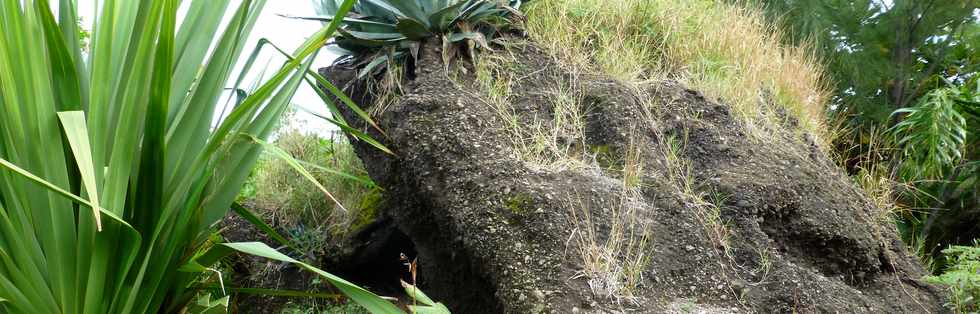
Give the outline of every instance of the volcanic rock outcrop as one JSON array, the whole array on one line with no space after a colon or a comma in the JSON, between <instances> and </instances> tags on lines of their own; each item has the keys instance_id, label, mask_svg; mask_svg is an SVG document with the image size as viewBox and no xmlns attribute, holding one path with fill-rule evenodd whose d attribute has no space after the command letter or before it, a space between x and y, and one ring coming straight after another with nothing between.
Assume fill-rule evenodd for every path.
<instances>
[{"instance_id":1,"label":"volcanic rock outcrop","mask_svg":"<svg viewBox=\"0 0 980 314\"><path fill-rule=\"evenodd\" d=\"M419 264L418 279L423 290L458 313L783 312L895 313L942 312L941 297L937 290L919 280L925 274L880 213L810 137L797 131L791 118L751 127L723 104L671 80L629 85L566 67L528 42L507 48L513 62L488 80L477 79L479 69L462 60L447 68L437 45L424 44L417 61L410 61L393 101L382 101L378 86L357 78L357 71L341 64L320 71L368 111L373 112L383 134L346 111L346 120L396 151L388 155L362 142L352 140L370 175L386 192L385 216L414 242ZM507 79L509 88L498 100L488 96L487 85Z\"/></svg>"}]
</instances>

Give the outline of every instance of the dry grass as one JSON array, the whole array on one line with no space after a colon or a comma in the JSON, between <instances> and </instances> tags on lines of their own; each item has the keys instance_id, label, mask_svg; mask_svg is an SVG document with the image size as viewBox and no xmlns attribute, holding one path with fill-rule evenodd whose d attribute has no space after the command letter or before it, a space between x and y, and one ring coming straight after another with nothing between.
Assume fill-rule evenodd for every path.
<instances>
[{"instance_id":1,"label":"dry grass","mask_svg":"<svg viewBox=\"0 0 980 314\"><path fill-rule=\"evenodd\" d=\"M893 143L893 138L886 129L874 128L866 132L867 152L862 154L855 160L851 160L854 169L857 169L857 173L851 176L867 196L874 208L878 209L876 218L889 224L894 224L894 219L901 215L901 211L909 210L899 206L896 199L902 189L915 189L911 184L900 182L888 161L894 155L897 149ZM841 167L846 169L848 160L835 159L841 161ZM841 132L859 132L856 130L841 128Z\"/></svg>"},{"instance_id":2,"label":"dry grass","mask_svg":"<svg viewBox=\"0 0 980 314\"><path fill-rule=\"evenodd\" d=\"M514 76L525 74L510 67L517 63L515 56L501 53L493 55L485 55L476 65L476 79L482 93L479 97L489 105L503 122L502 129L510 137L513 154L532 168L553 171L576 169L597 168L585 147L585 113L581 108L581 93L573 82L559 82L554 89L539 91L547 95L553 112L549 116L518 117L512 104L513 86L524 83L528 78Z\"/></svg>"},{"instance_id":3,"label":"dry grass","mask_svg":"<svg viewBox=\"0 0 980 314\"><path fill-rule=\"evenodd\" d=\"M528 10L528 32L535 41L548 49L570 67L598 71L627 83L672 78L679 80L711 97L723 99L743 119L751 134L761 139L773 136L772 131L782 129L770 126L782 120L780 110L798 120L801 126L799 131L811 134L827 148L827 128L824 122L824 107L830 94L822 70L804 47L789 47L780 45L780 35L757 10L706 0L540 0L531 3Z\"/></svg>"},{"instance_id":4,"label":"dry grass","mask_svg":"<svg viewBox=\"0 0 980 314\"><path fill-rule=\"evenodd\" d=\"M703 227L705 233L714 246L723 249L726 256L730 254L729 240L731 231L721 217L721 206L724 202L724 196L717 193L708 193L698 190L693 173L691 162L682 155L687 140L661 134L657 147L666 168L663 174L667 182L671 182L676 194L680 196L685 206L694 210L695 217Z\"/></svg>"},{"instance_id":5,"label":"dry grass","mask_svg":"<svg viewBox=\"0 0 980 314\"><path fill-rule=\"evenodd\" d=\"M779 45L780 34L764 21L762 14L753 10L706 0L537 0L528 5L528 31L533 41L554 56L571 79L553 90L541 91L547 93L555 114L544 117L522 117L512 108L513 89L525 83L527 71L514 67L521 62L505 51L481 56L475 67L479 95L501 118L503 131L512 139L513 155L531 167L550 171L571 170L582 171L605 170L584 142L584 117L588 114L581 109L581 94L576 88L576 75L584 73L596 73L612 77L639 90L648 83L668 79L675 79L729 105L753 139L764 140L789 132L809 135L825 148L829 147L830 132L824 122L824 106L830 95L821 70L805 49ZM630 299L639 284L643 269L649 266L650 233L639 222L641 174L644 162L663 162L657 168L687 207L692 209L708 240L725 255L718 260L721 265L730 257L730 230L721 216L722 196L698 190L690 162L683 155L685 140L660 134L656 160L642 160L633 143L623 158L622 178L623 192L617 205L610 214L612 225L605 229L596 227L590 210L580 198L567 206L571 208L571 223L576 227L568 245L583 264L578 276L586 279L595 295L619 300ZM650 100L637 123L656 123L659 108L653 105L657 101ZM796 121L800 127L788 130L783 126L786 117Z\"/></svg>"},{"instance_id":6,"label":"dry grass","mask_svg":"<svg viewBox=\"0 0 980 314\"><path fill-rule=\"evenodd\" d=\"M589 150L585 138L585 114L582 109L582 94L575 84L574 71L569 82L559 82L553 89L540 91L546 95L551 109L550 114L543 116L518 116L513 106L513 87L527 82L527 73L513 69L519 63L515 56L502 51L496 54L485 54L476 64L476 79L480 92L477 96L496 112L502 123L501 128L511 140L511 152L529 168L556 172L565 170L582 171L612 170L621 176L622 192L616 205L609 209L609 226L599 226L592 216L593 211L580 196L569 195L570 223L575 227L569 239L568 247L573 250L572 254L582 265L575 278L584 278L595 296L619 302L636 300L635 294L641 283L643 271L649 266L651 258L652 235L646 223L640 221L643 198L641 194L643 166L637 143L631 143L623 157L621 169L604 169L596 159L596 153Z\"/></svg>"},{"instance_id":7,"label":"dry grass","mask_svg":"<svg viewBox=\"0 0 980 314\"><path fill-rule=\"evenodd\" d=\"M591 209L581 201L581 197L569 197L569 199L577 199L578 203L566 204L570 209L570 223L575 226L569 241L582 265L576 277L586 279L593 295L620 302L625 301L636 301L635 293L641 284L643 271L649 266L651 258L649 254L652 244L652 234L645 223L641 221L642 198L640 194L642 167L639 153L631 143L622 173L622 191L618 204L610 209L611 222L608 233L600 234L597 225L593 222Z\"/></svg>"}]
</instances>

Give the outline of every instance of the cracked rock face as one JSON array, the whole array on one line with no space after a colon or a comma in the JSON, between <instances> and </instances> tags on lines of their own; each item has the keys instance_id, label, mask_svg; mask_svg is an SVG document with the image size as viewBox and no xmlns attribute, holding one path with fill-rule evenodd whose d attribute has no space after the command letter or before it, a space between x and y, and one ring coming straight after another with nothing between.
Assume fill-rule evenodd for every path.
<instances>
[{"instance_id":1,"label":"cracked rock face","mask_svg":"<svg viewBox=\"0 0 980 314\"><path fill-rule=\"evenodd\" d=\"M402 80L402 94L375 117L384 135L345 112L350 124L381 140L397 153L393 157L354 140L357 151L374 180L386 189L386 215L414 242L419 258L419 284L430 296L449 305L456 313L528 313L795 312L888 313L942 312L939 290L918 281L925 274L872 204L812 141L794 131L794 121L774 122L763 141L730 112L729 107L670 81L631 86L597 76L571 73L530 43L511 50L517 56L509 67L513 87L504 102L512 115L506 120L487 98L471 71L448 75L435 47L423 48L410 79ZM577 166L543 166L528 159L515 145L521 133L507 128L554 130L569 107L579 114L580 138L552 137L550 142L578 157ZM364 82L353 79L357 72L340 65L320 70L369 112L375 99ZM557 106L555 90L574 90L571 105Z\"/></svg>"}]
</instances>

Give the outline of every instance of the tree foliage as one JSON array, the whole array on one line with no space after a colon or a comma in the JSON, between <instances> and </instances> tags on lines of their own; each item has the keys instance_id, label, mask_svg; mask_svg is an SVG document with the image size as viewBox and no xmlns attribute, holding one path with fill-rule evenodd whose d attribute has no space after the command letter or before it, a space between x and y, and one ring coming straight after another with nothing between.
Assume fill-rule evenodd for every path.
<instances>
[{"instance_id":1,"label":"tree foliage","mask_svg":"<svg viewBox=\"0 0 980 314\"><path fill-rule=\"evenodd\" d=\"M965 244L980 235L980 212L978 204L978 134L978 75L980 63L980 0L748 0L765 7L771 18L779 20L794 41L815 43L836 88L830 114L844 123L847 135L837 139L836 147L849 171L856 173L872 164L881 164L888 169L887 178L901 182L901 195L896 195L902 208L898 224L907 241L919 248L925 257L938 257L940 249L950 244ZM874 130L891 129L890 137L879 137ZM884 146L888 152L875 151Z\"/></svg>"},{"instance_id":2,"label":"tree foliage","mask_svg":"<svg viewBox=\"0 0 980 314\"><path fill-rule=\"evenodd\" d=\"M850 113L861 123L885 122L894 110L914 104L917 99L935 88L944 87L941 78L947 78L958 85L975 78L980 67L980 55L976 52L980 44L980 27L977 23L980 1L972 0L897 0L890 2L876 0L751 0L765 6L770 15L782 22L794 41L811 41L818 46L838 91L835 103L837 110Z\"/></svg>"}]
</instances>

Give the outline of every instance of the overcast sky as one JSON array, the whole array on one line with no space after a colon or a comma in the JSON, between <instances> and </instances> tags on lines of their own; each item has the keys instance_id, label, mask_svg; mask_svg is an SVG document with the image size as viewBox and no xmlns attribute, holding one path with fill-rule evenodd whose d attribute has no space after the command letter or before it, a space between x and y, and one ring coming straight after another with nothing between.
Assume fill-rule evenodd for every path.
<instances>
[{"instance_id":1,"label":"overcast sky","mask_svg":"<svg viewBox=\"0 0 980 314\"><path fill-rule=\"evenodd\" d=\"M284 18L278 15L310 16L316 15L310 0L268 0L247 42L238 66L242 65L260 38L266 38L290 53L321 27L320 22ZM313 89L304 84L293 99L293 104L320 114L326 114L327 110L322 102ZM334 129L325 122L299 110L294 119L295 126L305 131L323 134ZM90 30L94 8L94 0L78 0L78 11L86 28ZM280 65L283 59L268 51L262 54L256 65L261 66L270 61L269 68L270 73ZM314 63L312 68L319 68L329 65L335 57L322 52ZM226 18L233 14L240 4L240 0L232 0ZM246 83L251 82L255 74L244 79ZM181 10L177 17L179 22L185 10Z\"/></svg>"}]
</instances>

